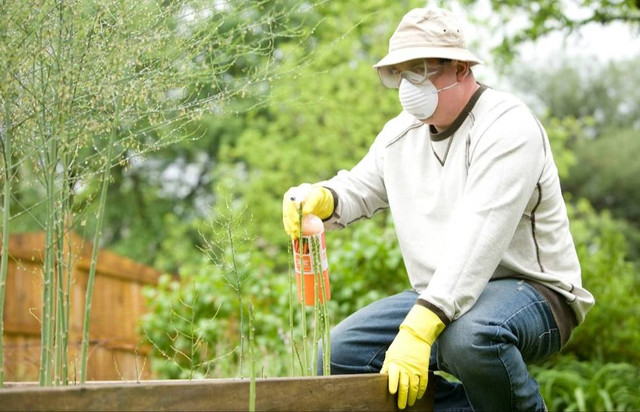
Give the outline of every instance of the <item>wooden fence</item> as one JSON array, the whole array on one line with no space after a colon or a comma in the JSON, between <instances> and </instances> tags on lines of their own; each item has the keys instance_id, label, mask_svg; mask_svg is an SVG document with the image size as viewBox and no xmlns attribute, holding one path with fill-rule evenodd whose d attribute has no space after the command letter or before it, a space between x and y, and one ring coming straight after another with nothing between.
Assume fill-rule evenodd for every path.
<instances>
[{"instance_id":1,"label":"wooden fence","mask_svg":"<svg viewBox=\"0 0 640 412\"><path fill-rule=\"evenodd\" d=\"M88 380L125 380L147 379L151 377L148 359L149 347L142 345L142 338L138 332L138 323L145 309L142 293L143 286L157 283L160 272L103 249L98 256L92 303L90 331L90 344L87 375ZM6 381L31 381L38 380L40 352L40 316L42 312L42 271L45 242L44 233L30 233L11 236L9 247L10 260L5 301L3 338ZM90 263L92 245L75 234L71 236L71 271L69 343L69 380L79 379L80 355L85 295Z\"/></svg>"}]
</instances>

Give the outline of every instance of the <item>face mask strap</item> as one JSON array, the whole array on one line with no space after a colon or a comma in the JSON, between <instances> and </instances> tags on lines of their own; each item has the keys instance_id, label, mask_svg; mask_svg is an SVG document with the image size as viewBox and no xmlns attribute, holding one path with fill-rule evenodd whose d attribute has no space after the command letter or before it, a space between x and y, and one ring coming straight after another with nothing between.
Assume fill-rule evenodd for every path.
<instances>
[{"instance_id":1,"label":"face mask strap","mask_svg":"<svg viewBox=\"0 0 640 412\"><path fill-rule=\"evenodd\" d=\"M448 86L446 86L440 89L437 89L437 93L450 89L458 85L459 83L460 82L456 81L454 83Z\"/></svg>"}]
</instances>

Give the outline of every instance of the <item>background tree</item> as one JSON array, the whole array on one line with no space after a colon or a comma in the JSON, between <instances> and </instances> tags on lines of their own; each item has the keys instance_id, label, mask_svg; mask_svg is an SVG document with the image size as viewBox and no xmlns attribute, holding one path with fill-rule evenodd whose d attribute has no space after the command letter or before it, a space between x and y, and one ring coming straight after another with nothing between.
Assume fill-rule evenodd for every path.
<instances>
[{"instance_id":1,"label":"background tree","mask_svg":"<svg viewBox=\"0 0 640 412\"><path fill-rule=\"evenodd\" d=\"M519 46L526 42L535 41L551 33L561 33L565 35L569 35L593 24L605 25L618 22L625 23L636 27L640 22L640 3L636 0L586 0L564 1L542 0L526 2L489 0L491 11L488 17L474 18L474 13L470 13L472 21L490 26L494 34L501 39L494 49L494 56L498 63L510 63L518 51ZM474 0L460 0L461 4L470 7L478 5L482 7L487 3Z\"/></svg>"}]
</instances>

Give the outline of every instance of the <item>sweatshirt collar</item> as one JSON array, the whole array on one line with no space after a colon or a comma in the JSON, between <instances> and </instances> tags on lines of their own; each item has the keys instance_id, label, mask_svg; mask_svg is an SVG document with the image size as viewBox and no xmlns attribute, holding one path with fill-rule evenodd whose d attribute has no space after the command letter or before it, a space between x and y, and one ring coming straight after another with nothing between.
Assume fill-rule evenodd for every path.
<instances>
[{"instance_id":1,"label":"sweatshirt collar","mask_svg":"<svg viewBox=\"0 0 640 412\"><path fill-rule=\"evenodd\" d=\"M487 89L487 85L480 84L480 86L474 93L461 112L457 117L451 126L442 132L438 132L432 125L429 125L429 129L430 137L432 141L440 141L445 139L453 135L457 131L473 108L475 104L484 91Z\"/></svg>"}]
</instances>

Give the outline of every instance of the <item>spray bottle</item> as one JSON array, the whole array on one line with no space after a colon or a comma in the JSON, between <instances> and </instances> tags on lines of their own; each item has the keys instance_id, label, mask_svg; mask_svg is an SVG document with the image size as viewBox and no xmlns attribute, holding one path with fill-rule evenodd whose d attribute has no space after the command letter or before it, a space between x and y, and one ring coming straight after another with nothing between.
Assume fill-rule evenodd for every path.
<instances>
[{"instance_id":1,"label":"spray bottle","mask_svg":"<svg viewBox=\"0 0 640 412\"><path fill-rule=\"evenodd\" d=\"M327 301L330 300L331 295L329 282L328 263L324 227L322 220L318 217L311 214L307 214L302 217L301 225L302 235L300 239L293 240L293 244L294 264L298 294L298 300L308 306L314 306L316 302L316 295L318 298L318 302L323 304L325 296ZM301 255L300 242L302 242L302 253ZM304 286L304 298L303 295L303 284Z\"/></svg>"}]
</instances>

